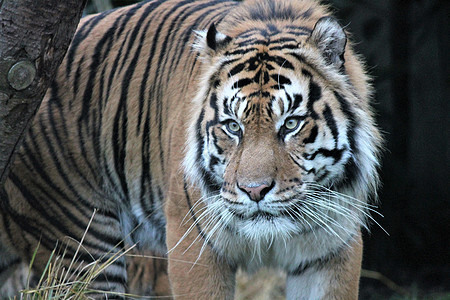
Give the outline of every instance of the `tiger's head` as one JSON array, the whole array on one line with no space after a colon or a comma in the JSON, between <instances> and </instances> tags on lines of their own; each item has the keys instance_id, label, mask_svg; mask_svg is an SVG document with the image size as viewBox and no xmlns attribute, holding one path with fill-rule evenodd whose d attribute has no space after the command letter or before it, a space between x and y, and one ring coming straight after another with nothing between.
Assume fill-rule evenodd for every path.
<instances>
[{"instance_id":1,"label":"tiger's head","mask_svg":"<svg viewBox=\"0 0 450 300\"><path fill-rule=\"evenodd\" d=\"M239 21L218 32L214 24L206 31L199 33L199 39L195 47L200 53L203 65L199 91L193 102L192 122L190 126L186 157L184 163L186 173L190 180L202 188L206 205L219 220L242 235L254 239L277 235L290 236L321 228L333 234L340 229L353 231L364 225L368 196L375 191L377 183L377 153L380 140L368 103L370 89L360 64L347 44L346 33L333 17L321 17L314 20L310 27L289 22L253 22L251 27L240 26Z\"/></svg>"}]
</instances>

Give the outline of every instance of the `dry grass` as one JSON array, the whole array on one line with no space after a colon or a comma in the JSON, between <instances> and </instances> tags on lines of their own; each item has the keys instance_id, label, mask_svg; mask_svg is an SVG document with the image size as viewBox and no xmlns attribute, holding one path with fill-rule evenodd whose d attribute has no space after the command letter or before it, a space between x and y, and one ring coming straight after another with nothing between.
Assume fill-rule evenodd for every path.
<instances>
[{"instance_id":1,"label":"dry grass","mask_svg":"<svg viewBox=\"0 0 450 300\"><path fill-rule=\"evenodd\" d=\"M35 300L54 299L86 299L95 294L105 294L104 291L95 290L90 288L91 282L115 261L125 255L129 250L123 251L118 251L115 253L108 253L105 257L87 264L80 263L76 254L73 258L67 269L63 263L65 252L60 255L56 255L56 250L54 250L36 286L31 288L27 280L27 288L21 291L21 299L31 299ZM33 260L29 269L31 270ZM111 295L113 293L107 292Z\"/></svg>"},{"instance_id":2,"label":"dry grass","mask_svg":"<svg viewBox=\"0 0 450 300\"><path fill-rule=\"evenodd\" d=\"M38 280L30 280L33 276L32 268L38 251L39 245L35 251L27 270L27 276L25 288L20 291L20 299L31 299L35 300L54 299L88 299L91 295L98 294L105 294L105 292L91 289L90 285L95 279L99 275L112 264L133 249L133 247L126 249L114 249L114 252L104 254L101 258L90 263L80 262L78 255L83 249L83 243L84 239L96 212L95 210L83 236L78 243L77 249L68 266L64 262L66 254L65 248L57 245L51 254L43 271ZM13 292L24 285L23 278L24 266L21 266L11 277L10 282L2 288L3 297L6 293ZM37 283L30 284L30 281L37 281Z\"/></svg>"}]
</instances>

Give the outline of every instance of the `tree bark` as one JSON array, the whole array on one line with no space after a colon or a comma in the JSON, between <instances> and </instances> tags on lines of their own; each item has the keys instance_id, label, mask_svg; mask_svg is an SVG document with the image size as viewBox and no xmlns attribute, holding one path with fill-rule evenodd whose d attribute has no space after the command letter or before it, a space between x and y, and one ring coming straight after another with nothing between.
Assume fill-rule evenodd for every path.
<instances>
[{"instance_id":1,"label":"tree bark","mask_svg":"<svg viewBox=\"0 0 450 300\"><path fill-rule=\"evenodd\" d=\"M81 17L86 0L0 0L0 187L4 182L7 176L10 163L13 158L15 150L20 146L24 132L26 132L37 109L65 54Z\"/></svg>"}]
</instances>

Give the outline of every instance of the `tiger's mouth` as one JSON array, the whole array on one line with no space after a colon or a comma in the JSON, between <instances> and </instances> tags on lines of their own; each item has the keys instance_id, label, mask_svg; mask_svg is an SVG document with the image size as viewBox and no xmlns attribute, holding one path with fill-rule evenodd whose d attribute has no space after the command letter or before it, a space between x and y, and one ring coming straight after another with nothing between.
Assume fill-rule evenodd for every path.
<instances>
[{"instance_id":1,"label":"tiger's mouth","mask_svg":"<svg viewBox=\"0 0 450 300\"><path fill-rule=\"evenodd\" d=\"M277 206L277 209L268 210L259 208L251 211L241 211L234 207L227 207L227 212L233 216L234 222L229 223L230 227L228 228L234 228L238 233L251 238L260 237L272 238L276 236L283 237L291 237L295 235L300 235L319 230L321 226L312 222L306 213L302 210L303 206L300 199L292 199L289 201L282 201L285 202L292 202L284 207Z\"/></svg>"},{"instance_id":2,"label":"tiger's mouth","mask_svg":"<svg viewBox=\"0 0 450 300\"><path fill-rule=\"evenodd\" d=\"M265 220L273 220L277 218L286 218L290 219L294 221L298 221L300 219L298 217L303 215L302 210L302 200L298 197L293 198L278 200L273 201L264 205L257 204L256 208L252 209L243 209L242 204L235 207L228 205L227 210L234 216L241 220L248 220L252 221Z\"/></svg>"},{"instance_id":3,"label":"tiger's mouth","mask_svg":"<svg viewBox=\"0 0 450 300\"><path fill-rule=\"evenodd\" d=\"M235 217L237 217L242 220L248 220L255 221L259 219L271 220L275 218L279 217L279 214L273 212L269 212L260 210L258 210L248 215L235 211L230 210Z\"/></svg>"}]
</instances>

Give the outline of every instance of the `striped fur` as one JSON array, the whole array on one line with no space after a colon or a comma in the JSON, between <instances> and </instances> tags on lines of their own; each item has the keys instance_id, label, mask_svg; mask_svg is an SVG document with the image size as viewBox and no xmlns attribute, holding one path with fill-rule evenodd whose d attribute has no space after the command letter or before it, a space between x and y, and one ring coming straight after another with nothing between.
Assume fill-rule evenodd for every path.
<instances>
[{"instance_id":1,"label":"striped fur","mask_svg":"<svg viewBox=\"0 0 450 300\"><path fill-rule=\"evenodd\" d=\"M354 54L343 30L326 8L311 0L250 0L242 2L215 0L154 0L84 18L17 156L6 184L0 192L0 278L16 263L29 260L40 242L35 270L42 270L50 253L57 243L68 242L66 259L69 264L95 210L95 214L84 239L80 259L85 265L95 259L106 260L111 254L137 242L138 248L169 256L168 272L174 295L194 299L223 299L233 297L234 271L239 267L251 271L265 265L288 271L288 296L293 299L356 299L361 256L361 227L365 226L370 207L368 199L376 194L378 154L381 139L374 122L370 106L371 89L359 58ZM126 261L121 258L114 262L91 286L105 291L126 292ZM265 186L263 198L255 201L250 192Z\"/></svg>"}]
</instances>

